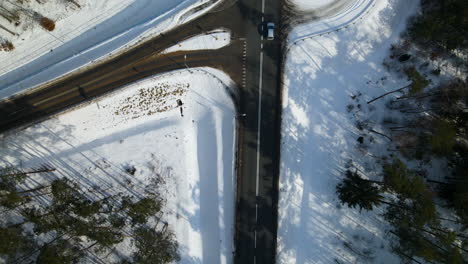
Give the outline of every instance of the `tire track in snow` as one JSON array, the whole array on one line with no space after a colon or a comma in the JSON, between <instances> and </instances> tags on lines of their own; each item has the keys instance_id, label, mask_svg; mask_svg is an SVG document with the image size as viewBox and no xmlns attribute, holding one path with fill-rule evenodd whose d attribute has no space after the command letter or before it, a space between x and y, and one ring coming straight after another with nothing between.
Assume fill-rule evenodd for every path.
<instances>
[{"instance_id":1,"label":"tire track in snow","mask_svg":"<svg viewBox=\"0 0 468 264\"><path fill-rule=\"evenodd\" d=\"M343 10L333 16L328 16L323 20L317 22L319 23L328 25L329 24L337 23L337 25L328 27L325 28L303 33L299 36L289 40L286 49L286 53L295 45L302 41L334 32L337 32L348 27L357 23L362 20L365 16L369 15L370 11L374 8L376 4L376 0L359 0L348 6L347 6L346 10ZM346 20L342 21L340 19L345 19L349 16L352 16ZM336 7L332 9L336 11ZM295 31L290 32L293 34ZM325 16L321 16L322 18Z\"/></svg>"}]
</instances>

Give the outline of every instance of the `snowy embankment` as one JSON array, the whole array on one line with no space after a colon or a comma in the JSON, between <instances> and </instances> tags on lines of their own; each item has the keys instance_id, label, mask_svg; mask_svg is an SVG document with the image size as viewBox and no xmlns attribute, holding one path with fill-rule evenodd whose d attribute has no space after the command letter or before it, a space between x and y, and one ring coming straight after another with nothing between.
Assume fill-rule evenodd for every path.
<instances>
[{"instance_id":1,"label":"snowy embankment","mask_svg":"<svg viewBox=\"0 0 468 264\"><path fill-rule=\"evenodd\" d=\"M309 13L312 13L320 19L312 23L298 25L293 28L288 37L291 45L301 40L316 35L328 33L346 26L354 25L364 18L376 4L377 0L347 0L343 1L335 0L323 0L316 2L309 7L310 3L304 0L297 0L293 2L297 8L304 9ZM319 11L314 12L314 9Z\"/></svg>"},{"instance_id":2,"label":"snowy embankment","mask_svg":"<svg viewBox=\"0 0 468 264\"><path fill-rule=\"evenodd\" d=\"M390 78L382 63L388 52L391 43L396 41L400 32L405 29L405 20L416 12L418 1L394 0L381 0L377 1L364 0L352 2L341 14L294 28L290 38L291 47L286 59L283 104L279 216L278 247L278 263L399 263L399 258L391 253L384 222L378 214L380 209L369 213L341 207L335 193L335 186L342 178L349 160L375 167L374 174L380 170L374 163L365 164L372 159L356 147L360 132L347 110L347 104L358 103L357 107L364 109L372 120L378 119L384 114L378 110L385 108L366 104L367 100L407 83L405 79ZM386 140L376 136L376 142ZM294 44L296 39L304 39ZM374 104L384 104L383 100Z\"/></svg>"},{"instance_id":3,"label":"snowy embankment","mask_svg":"<svg viewBox=\"0 0 468 264\"><path fill-rule=\"evenodd\" d=\"M213 0L183 0L163 1L141 0L117 0L95 1L83 0L81 10L70 12L68 17L52 18L57 19L55 31L48 33L39 28L22 34L23 41L19 39L15 41L15 51L0 53L0 61L4 62L0 69L0 98L4 98L15 94L68 73L81 67L86 67L99 60L107 58L147 38L171 29L196 17L206 12L213 6L198 9L208 3L213 3ZM43 15L49 15L45 9Z\"/></svg>"},{"instance_id":4,"label":"snowy embankment","mask_svg":"<svg viewBox=\"0 0 468 264\"><path fill-rule=\"evenodd\" d=\"M106 190L130 192L148 184L160 174L165 182L159 191L166 201L165 218L175 233L180 246L181 263L231 263L233 232L235 180L234 168L235 128L235 108L226 90L232 83L226 75L215 69L194 69L192 75L186 71L177 71L143 80L86 105L20 131L15 131L2 136L2 144L0 149L1 165L11 164L29 168L44 164L58 169L54 175L70 178L90 186L97 185ZM125 172L127 166L134 166L136 170L134 177ZM178 99L182 100L182 114L177 102Z\"/></svg>"},{"instance_id":5,"label":"snowy embankment","mask_svg":"<svg viewBox=\"0 0 468 264\"><path fill-rule=\"evenodd\" d=\"M228 30L221 29L215 30L202 35L198 35L190 38L181 42L177 45L175 45L163 51L162 53L169 53L179 51L197 50L212 49L218 49L226 46L230 44L231 36L230 32Z\"/></svg>"},{"instance_id":6,"label":"snowy embankment","mask_svg":"<svg viewBox=\"0 0 468 264\"><path fill-rule=\"evenodd\" d=\"M333 4L337 2L339 2L339 0L317 0L313 1L301 0L291 1L301 7L301 9L308 10L312 10L325 7Z\"/></svg>"}]
</instances>

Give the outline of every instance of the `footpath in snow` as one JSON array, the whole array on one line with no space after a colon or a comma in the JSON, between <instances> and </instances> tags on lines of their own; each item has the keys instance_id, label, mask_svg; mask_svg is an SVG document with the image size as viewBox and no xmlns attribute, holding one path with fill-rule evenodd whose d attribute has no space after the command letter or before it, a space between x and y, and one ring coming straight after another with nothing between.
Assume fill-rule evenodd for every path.
<instances>
[{"instance_id":1,"label":"footpath in snow","mask_svg":"<svg viewBox=\"0 0 468 264\"><path fill-rule=\"evenodd\" d=\"M225 74L213 69L197 68L190 73L186 71L177 71L140 81L95 101L20 131L14 131L1 136L0 166L13 165L30 168L44 164L56 168L56 176L68 177L89 186L97 185L106 190L128 192L148 184L160 173L164 181L159 191L166 201L164 217L176 234L182 259L180 263L232 263L235 183L234 164L235 138L235 109L225 85L231 85L230 80ZM137 168L133 177L124 171L130 166ZM178 106L177 100L181 100L182 107Z\"/></svg>"},{"instance_id":2,"label":"footpath in snow","mask_svg":"<svg viewBox=\"0 0 468 264\"><path fill-rule=\"evenodd\" d=\"M16 49L11 52L0 52L0 61L4 62L0 67L0 98L4 98L27 89L61 76L80 67L88 66L95 61L111 56L136 43L154 35L171 29L178 25L186 22L208 11L209 7L202 8L198 11L197 7L214 2L213 0L173 0L169 1L137 0L113 0L97 1L81 0L82 9L73 12L67 17L60 19L56 22L56 30L48 33L39 28L31 32L25 32L27 40L23 41L19 40L15 42Z\"/></svg>"},{"instance_id":3,"label":"footpath in snow","mask_svg":"<svg viewBox=\"0 0 468 264\"><path fill-rule=\"evenodd\" d=\"M362 93L365 97L360 107L367 108L366 100L402 85L396 81L384 81L389 74L382 65L383 59L387 56L391 43L396 41L400 32L405 29L405 20L416 12L418 1L394 0L358 0L349 2L349 6L333 16L294 28L290 37L290 49L286 59L283 104L279 213L278 251L278 263L399 263L398 257L390 253L389 244L382 219L374 212L367 212L341 207L335 193L335 186L341 180L346 169L346 162L353 158L365 161L364 153L359 152L356 146L359 133L347 110L347 105L352 102L352 96ZM369 109L370 114L379 115L383 113ZM298 6L306 1L298 0ZM365 252L361 256L355 252Z\"/></svg>"}]
</instances>

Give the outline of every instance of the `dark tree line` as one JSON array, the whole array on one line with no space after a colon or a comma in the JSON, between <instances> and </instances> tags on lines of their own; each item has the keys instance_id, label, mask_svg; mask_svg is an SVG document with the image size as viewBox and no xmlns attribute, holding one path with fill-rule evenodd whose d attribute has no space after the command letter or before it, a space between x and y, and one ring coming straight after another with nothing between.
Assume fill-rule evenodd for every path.
<instances>
[{"instance_id":1,"label":"dark tree line","mask_svg":"<svg viewBox=\"0 0 468 264\"><path fill-rule=\"evenodd\" d=\"M427 88L428 83L415 67L407 67L403 70L411 82L410 86L398 89L404 94L388 101L389 110L400 112L401 118L384 122L390 140L388 149L394 148L392 158L382 158L382 178L379 182L365 179L356 171L347 170L344 179L337 185L336 190L340 201L349 207L370 210L377 206L384 205L384 217L391 227L390 232L396 238L392 243L392 250L406 262L451 263L455 264L468 262L468 167L468 87L465 81L457 79L443 81L431 88ZM438 174L436 179L432 179L428 167L432 160L439 160L444 168ZM441 214L435 205L436 198L439 206L443 207L454 213L454 217L448 217ZM407 169L406 161L413 161L421 166L414 170ZM455 228L449 229L444 222L455 224ZM383 97L378 97L372 102Z\"/></svg>"},{"instance_id":2,"label":"dark tree line","mask_svg":"<svg viewBox=\"0 0 468 264\"><path fill-rule=\"evenodd\" d=\"M410 24L408 32L413 41L421 47L426 48L430 47L435 50L446 49L444 50L466 49L468 46L468 21L466 18L468 10L468 3L464 0L422 0L422 14L416 17Z\"/></svg>"},{"instance_id":3,"label":"dark tree line","mask_svg":"<svg viewBox=\"0 0 468 264\"><path fill-rule=\"evenodd\" d=\"M384 210L383 216L390 225L389 233L393 234L392 249L406 263L468 263L468 85L463 74L459 75L459 64L466 74L468 38L468 0L421 0L421 13L411 20L400 44L392 46L390 56L383 62L388 70L398 72L406 76L409 84L385 93L368 101L368 105L384 99L389 112L398 113L398 119L391 115L383 121L384 131L379 134L387 138L389 157L376 157L382 166L381 180L377 181L368 180L356 170L346 170L344 179L336 186L336 191L341 203L360 210L370 210L380 205ZM358 121L358 129L373 132L367 123ZM441 65L456 66L447 69L448 74L441 78ZM438 171L432 170L431 166L435 160L443 169ZM360 145L364 145L366 135L362 135L358 140ZM430 62L437 59L443 62L432 66ZM407 163L418 164L409 169Z\"/></svg>"},{"instance_id":4,"label":"dark tree line","mask_svg":"<svg viewBox=\"0 0 468 264\"><path fill-rule=\"evenodd\" d=\"M9 219L0 226L0 257L8 263L58 263L62 264L75 263L84 258L92 256L101 257L114 251L115 246L127 239L131 239L135 247L134 253L126 257L125 263L169 263L180 258L177 251L178 245L172 233L160 219L163 200L153 193L141 198L119 194L112 195L102 192L94 193L81 187L78 182L74 182L66 178L57 178L49 183L30 189L21 189L29 173L47 173L54 170L43 168L30 172L24 172L13 169L3 170L0 176L0 207L2 219Z\"/></svg>"},{"instance_id":5,"label":"dark tree line","mask_svg":"<svg viewBox=\"0 0 468 264\"><path fill-rule=\"evenodd\" d=\"M373 181L365 179L357 172L347 170L343 181L337 185L336 190L341 203L353 208L357 207L361 210L371 210L375 207L384 204L386 205L383 216L391 225L390 233L394 234L397 239L392 245L392 250L406 262L413 262L421 263L418 258L423 259L431 263L445 263L460 264L468 262L468 237L462 232L456 232L441 226L441 220L445 220L437 211L434 201L434 194L425 183L423 179L407 168L404 163L397 159L384 165L382 181ZM397 197L395 199L384 197Z\"/></svg>"}]
</instances>

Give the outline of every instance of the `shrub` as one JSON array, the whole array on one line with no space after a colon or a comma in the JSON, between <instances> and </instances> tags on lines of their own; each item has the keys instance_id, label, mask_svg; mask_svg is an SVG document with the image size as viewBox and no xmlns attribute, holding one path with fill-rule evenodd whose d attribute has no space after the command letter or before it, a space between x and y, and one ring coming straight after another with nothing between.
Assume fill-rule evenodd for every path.
<instances>
[{"instance_id":1,"label":"shrub","mask_svg":"<svg viewBox=\"0 0 468 264\"><path fill-rule=\"evenodd\" d=\"M447 155L447 156L452 154L453 146L455 145L456 129L455 125L447 121L443 120L436 120L433 125L434 129L434 133L431 137L430 142L433 152L437 155Z\"/></svg>"},{"instance_id":2,"label":"shrub","mask_svg":"<svg viewBox=\"0 0 468 264\"><path fill-rule=\"evenodd\" d=\"M412 82L411 85L410 90L410 94L413 95L422 92L424 88L425 88L431 83L423 77L415 68L416 67L411 67L404 70L405 73Z\"/></svg>"},{"instance_id":3,"label":"shrub","mask_svg":"<svg viewBox=\"0 0 468 264\"><path fill-rule=\"evenodd\" d=\"M41 17L40 21L40 25L45 29L49 31L53 31L55 28L55 22L50 19L46 17Z\"/></svg>"},{"instance_id":4,"label":"shrub","mask_svg":"<svg viewBox=\"0 0 468 264\"><path fill-rule=\"evenodd\" d=\"M0 42L0 51L8 51L6 52L14 50L15 48L12 42L11 42L7 40L4 40Z\"/></svg>"}]
</instances>

